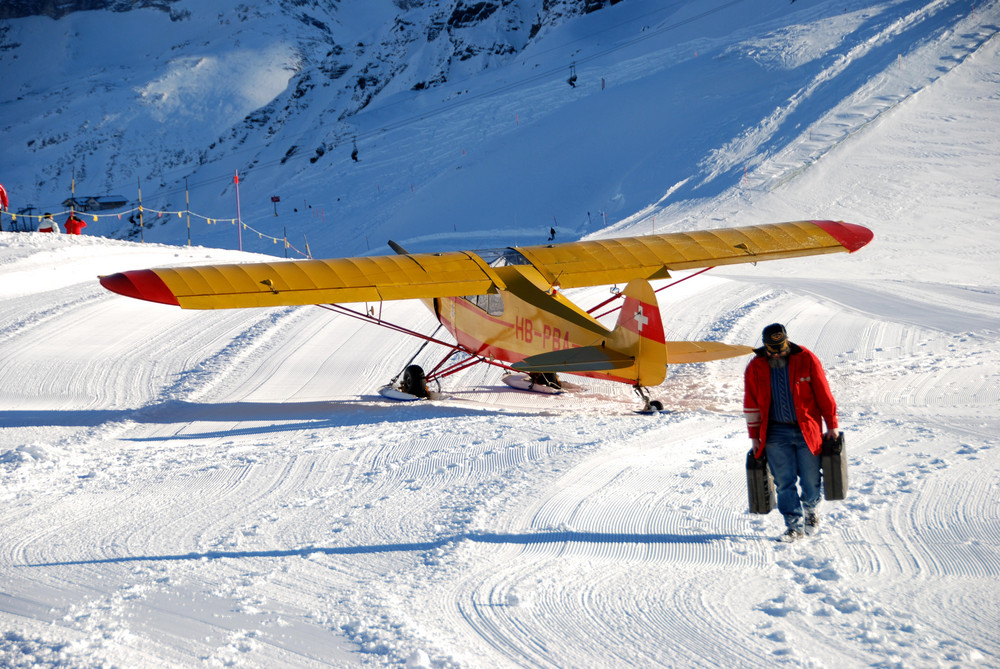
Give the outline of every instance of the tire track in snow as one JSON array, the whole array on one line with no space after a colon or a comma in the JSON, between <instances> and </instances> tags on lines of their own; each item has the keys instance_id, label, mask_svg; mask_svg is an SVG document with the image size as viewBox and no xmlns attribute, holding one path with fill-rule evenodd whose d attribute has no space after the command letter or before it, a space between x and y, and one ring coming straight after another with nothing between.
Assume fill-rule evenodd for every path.
<instances>
[{"instance_id":1,"label":"tire track in snow","mask_svg":"<svg viewBox=\"0 0 1000 669\"><path fill-rule=\"evenodd\" d=\"M146 312L134 322L124 325L114 321L117 311L112 296L96 300L80 300L73 302L55 318L40 319L29 327L10 334L10 346L3 349L23 352L16 359L0 354L3 375L19 379L17 396L4 404L11 408L31 405L32 400L46 404L71 402L78 407L82 396L84 405L136 406L157 396L158 384L220 348L233 328L252 317L245 314L209 314L209 323L201 323L197 329L191 329L191 315L175 310L137 303L137 309ZM49 360L49 366L27 373L19 361L32 355ZM60 322L63 318L76 322L72 341L68 340ZM178 355L178 351L189 351L188 356ZM170 350L171 356L159 355Z\"/></svg>"},{"instance_id":2,"label":"tire track in snow","mask_svg":"<svg viewBox=\"0 0 1000 669\"><path fill-rule=\"evenodd\" d=\"M244 536L253 545L258 528L246 526L247 518L260 513L272 514L273 521L281 520L285 500L307 480L323 487L322 480L316 481L315 459L291 457L283 469L250 464L181 470L162 477L132 479L126 486L112 482L111 489L83 495L83 499L71 499L53 508L52 523L18 543L10 563L22 566L18 588L27 591L51 587L82 593L87 602L51 612L60 624L88 631L96 637L121 633L128 608L155 606L164 593L197 589L221 598L221 610L231 612L214 621L197 610L182 614L184 627L204 625L210 636L225 635L231 616L261 616L262 591L271 570L247 574L245 565L235 561L211 564L212 555L239 555L235 549L253 549L233 539ZM109 576L111 571L122 585L108 597L88 598L90 580ZM243 651L262 651L269 641L253 633L255 641L236 645ZM51 572L70 576L55 583L48 580ZM44 564L60 563L68 567L51 571ZM265 541L264 556L275 546ZM53 541L60 536L73 537L67 541ZM303 617L293 610L284 615ZM79 602L80 595L68 597ZM265 540L272 534L263 532Z\"/></svg>"},{"instance_id":3,"label":"tire track in snow","mask_svg":"<svg viewBox=\"0 0 1000 669\"><path fill-rule=\"evenodd\" d=\"M853 642L867 640L878 653L898 653L925 661L944 661L968 654L962 647L952 648L946 638L933 637L917 642L916 625L909 622L904 608L867 601L861 589L840 585L846 574L879 574L893 582L906 583L914 578L931 583L941 578L995 579L997 558L963 540L949 540L934 549L919 546L921 505L933 513L926 523L946 528L973 524L978 517L986 528L994 524L995 509L983 509L980 501L991 496L973 488L958 498L958 511L942 501L953 488L951 479L971 474L959 465L932 462L911 472L862 467L854 460L853 491L847 503L827 505L831 529L849 550L835 550L825 558L819 545L819 556L778 562L802 585L802 591L771 600L761 597L759 605L767 618L760 627L761 646L747 650L749 657L796 656L796 634L780 622L808 614L820 627L813 631L818 644L842 648L844 635ZM532 578L545 570L537 564L543 558L568 563L582 556L617 562L637 558L638 550L579 545L569 540L563 545L533 544L506 558L511 562L529 561L530 569L501 571L456 593L464 620L510 658L533 658L532 651L516 645L515 638L543 639L544 656L570 657L578 651L613 665L622 658L608 658L604 649L587 647L588 640L599 637L603 632L579 621L581 603L594 600L594 588L573 569L557 569L559 584L543 597L530 595ZM590 461L539 507L533 525L573 531L597 517L584 502L573 502L571 495L612 498L614 487L634 489L644 485L644 476L630 470L628 458L619 453L619 469L601 479ZM882 348L870 345L871 333L880 332L882 341L897 341L907 350L918 350L920 338L892 323L873 330L865 318L843 318L843 314L810 306L798 318L813 325L803 335L823 341L830 350L879 359ZM529 628L521 612L497 604L497 593L514 592L513 601L529 601L542 621L560 619L571 609L586 633L563 646L547 636L545 622ZM869 443L898 443L900 435L896 431L871 432L866 425L873 422L862 415L852 434L852 458L864 457ZM684 617L718 625L740 609L735 601L731 612L726 605L711 611L686 610ZM609 530L617 534L636 531L623 512L602 518ZM910 535L898 553L877 539L884 531ZM752 543L735 546L767 565L773 550L768 545L759 550ZM636 495L619 499L621 507L646 510L647 499ZM914 390L904 384L898 390L888 389L876 407ZM669 619L656 639L674 639L670 632L681 625ZM913 404L920 407L940 401L919 390ZM682 610L698 599L697 591L683 596L676 606ZM741 484L730 485L730 494L744 496ZM863 387L855 402L870 404ZM579 568L595 579L592 562ZM635 613L622 611L618 619L633 621ZM523 660L530 666L547 666L543 660ZM959 455L976 457L967 447L959 447ZM914 496L911 502L896 499L900 492ZM722 589L743 587L721 579ZM738 666L754 664L746 657L734 660ZM984 535L982 545L991 546L996 538ZM726 595L706 596L710 602L725 600ZM489 605L477 604L477 595L485 595ZM831 616L840 622L831 630L827 628ZM963 510L962 503L972 499L974 508ZM934 388L940 384L930 381L918 388ZM852 516L859 512L869 517L860 522ZM667 518L655 522L673 530ZM872 657L860 652L858 661L868 661ZM945 470L948 478L940 480L938 470ZM588 490L588 495L573 490L575 486ZM873 620L870 630L864 620Z\"/></svg>"},{"instance_id":4,"label":"tire track in snow","mask_svg":"<svg viewBox=\"0 0 1000 669\"><path fill-rule=\"evenodd\" d=\"M2 301L5 309L0 314L0 343L16 335L20 336L29 333L34 329L60 318L78 307L103 298L92 287L71 286L57 292L34 294Z\"/></svg>"},{"instance_id":5,"label":"tire track in snow","mask_svg":"<svg viewBox=\"0 0 1000 669\"><path fill-rule=\"evenodd\" d=\"M637 559L624 559L629 568L626 574L621 571L622 557L569 555L528 556L506 552L499 564L518 564L464 583L452 593L464 621L500 654L493 661L478 662L476 666L524 666L541 667L576 666L576 658L586 658L588 666L750 666L765 659L761 653L727 644L709 630L739 632L731 618L721 617L706 603L720 585L713 569L692 569L685 585L666 584L661 573L669 564Z\"/></svg>"},{"instance_id":6,"label":"tire track in snow","mask_svg":"<svg viewBox=\"0 0 1000 669\"><path fill-rule=\"evenodd\" d=\"M136 485L109 482L109 488L92 492L78 492L56 507L39 532L18 542L18 549L10 554L13 563L25 565L71 561L78 562L134 556L158 542L170 545L185 545L183 533L174 532L171 528L193 525L192 519L211 513L205 501L223 499L240 491L240 481L246 477L246 467L214 472L206 480L177 479L169 475L161 480L139 480ZM72 536L73 542L52 540L53 536ZM76 555L65 552L68 546ZM138 506L130 500L140 500Z\"/></svg>"},{"instance_id":7,"label":"tire track in snow","mask_svg":"<svg viewBox=\"0 0 1000 669\"><path fill-rule=\"evenodd\" d=\"M707 657L726 657L733 653L696 631L740 623L729 611L708 610L700 593L717 571L759 560L759 556L727 550L733 540L704 529L737 525L731 518L691 518L692 488L704 487L718 472L695 478L686 469L729 467L721 453L703 449L688 463L664 467L664 461L677 460L677 454L668 455L665 446L611 445L559 479L559 483L524 516L530 526L551 536L549 540L529 543L514 555L508 550L488 574L456 588L455 595L463 620L509 659L523 666L552 666L545 657L588 657L602 666L650 665L670 657L698 665ZM640 591L626 583L602 581L600 564L634 562L636 570L679 569L692 572L692 591L668 593L657 590L655 576L635 579ZM553 638L549 621L572 618L579 633L569 639ZM712 438L707 428L669 446L674 448ZM661 642L681 635L690 642L666 652ZM518 639L537 639L545 651L519 646ZM668 430L681 433L699 427L683 420L683 428L673 421ZM739 655L738 663L748 664L761 657L752 651ZM663 430L644 435L655 440ZM613 574L610 579L631 578Z\"/></svg>"},{"instance_id":8,"label":"tire track in snow","mask_svg":"<svg viewBox=\"0 0 1000 669\"><path fill-rule=\"evenodd\" d=\"M941 596L942 591L959 593L958 598L974 600L984 584L996 580L1000 561L994 550L998 513L992 493L997 487L996 471L983 471L979 449L960 442L943 449L938 437L955 434L952 427L939 429L935 423L882 422L865 416L856 427L850 443L851 491L844 503L823 503L824 527L819 540L778 548L776 567L787 571L790 587L779 594L762 597L757 605L767 619L757 627L762 643L773 645L774 651L805 662L811 657L821 657L824 646L842 653L845 645L858 646L858 663L871 662L873 657L897 657L902 662L920 665L976 662L977 645L990 653L988 644L954 635L954 624L911 613L928 609L908 602ZM955 609L968 626L975 625L975 616L962 609ZM805 638L815 651L805 658L799 652ZM865 581L877 578L877 588L865 588ZM882 466L886 459L893 463L904 461L904 466Z\"/></svg>"},{"instance_id":9,"label":"tire track in snow","mask_svg":"<svg viewBox=\"0 0 1000 669\"><path fill-rule=\"evenodd\" d=\"M911 576L929 580L956 576L994 580L1000 575L1000 557L989 546L995 546L999 537L997 530L1000 512L994 504L998 471L984 471L974 448L960 445L951 458L964 458L964 462L953 463L921 453L911 470L901 475L903 491L909 493L893 510L890 530L904 536L906 550L902 551L912 561Z\"/></svg>"}]
</instances>

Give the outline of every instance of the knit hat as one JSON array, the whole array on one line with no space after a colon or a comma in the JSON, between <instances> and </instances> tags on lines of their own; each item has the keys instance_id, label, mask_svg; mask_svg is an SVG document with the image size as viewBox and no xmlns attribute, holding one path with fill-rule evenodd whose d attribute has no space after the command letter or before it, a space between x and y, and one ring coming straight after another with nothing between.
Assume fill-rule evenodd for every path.
<instances>
[{"instance_id":1,"label":"knit hat","mask_svg":"<svg viewBox=\"0 0 1000 669\"><path fill-rule=\"evenodd\" d=\"M787 333L784 326L779 323L774 323L765 327L762 333L762 338L765 345L769 352L776 353L782 353L788 349L788 344Z\"/></svg>"}]
</instances>

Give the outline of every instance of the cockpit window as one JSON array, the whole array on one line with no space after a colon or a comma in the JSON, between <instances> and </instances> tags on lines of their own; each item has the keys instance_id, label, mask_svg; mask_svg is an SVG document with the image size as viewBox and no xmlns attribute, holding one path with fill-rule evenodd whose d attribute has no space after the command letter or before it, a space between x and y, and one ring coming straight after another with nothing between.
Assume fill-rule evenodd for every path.
<instances>
[{"instance_id":1,"label":"cockpit window","mask_svg":"<svg viewBox=\"0 0 1000 669\"><path fill-rule=\"evenodd\" d=\"M531 265L532 263L522 254L514 248L507 247L502 248L479 250L475 252L491 267L501 267L511 265Z\"/></svg>"},{"instance_id":2,"label":"cockpit window","mask_svg":"<svg viewBox=\"0 0 1000 669\"><path fill-rule=\"evenodd\" d=\"M504 304L500 293L490 293L483 295L478 295L464 296L461 298L476 306L492 316L499 317L503 314Z\"/></svg>"}]
</instances>

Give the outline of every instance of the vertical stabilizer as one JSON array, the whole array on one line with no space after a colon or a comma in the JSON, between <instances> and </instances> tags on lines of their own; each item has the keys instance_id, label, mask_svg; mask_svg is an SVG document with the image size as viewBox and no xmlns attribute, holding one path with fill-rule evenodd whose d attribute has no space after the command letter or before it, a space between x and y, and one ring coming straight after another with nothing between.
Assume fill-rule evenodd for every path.
<instances>
[{"instance_id":1,"label":"vertical stabilizer","mask_svg":"<svg viewBox=\"0 0 1000 669\"><path fill-rule=\"evenodd\" d=\"M636 279L629 282L624 292L624 303L608 345L615 350L635 359L634 377L637 385L648 387L656 386L663 382L666 374L666 351L664 331L655 293L648 281Z\"/></svg>"}]
</instances>

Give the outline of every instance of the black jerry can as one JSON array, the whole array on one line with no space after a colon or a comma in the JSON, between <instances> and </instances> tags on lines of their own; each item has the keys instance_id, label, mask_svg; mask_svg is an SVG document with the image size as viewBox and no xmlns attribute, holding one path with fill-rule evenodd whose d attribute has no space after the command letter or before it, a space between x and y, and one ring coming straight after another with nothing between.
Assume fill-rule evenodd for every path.
<instances>
[{"instance_id":1,"label":"black jerry can","mask_svg":"<svg viewBox=\"0 0 1000 669\"><path fill-rule=\"evenodd\" d=\"M749 501L749 512L756 514L768 514L776 505L776 495L773 477L767 462L766 452L759 458L754 457L753 449L747 452L746 467L746 473Z\"/></svg>"},{"instance_id":2,"label":"black jerry can","mask_svg":"<svg viewBox=\"0 0 1000 669\"><path fill-rule=\"evenodd\" d=\"M824 437L821 456L821 465L824 488L824 496L826 500L842 500L846 498L848 489L848 468L844 434L840 432L837 439L829 439Z\"/></svg>"}]
</instances>

